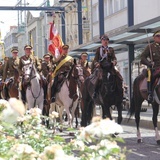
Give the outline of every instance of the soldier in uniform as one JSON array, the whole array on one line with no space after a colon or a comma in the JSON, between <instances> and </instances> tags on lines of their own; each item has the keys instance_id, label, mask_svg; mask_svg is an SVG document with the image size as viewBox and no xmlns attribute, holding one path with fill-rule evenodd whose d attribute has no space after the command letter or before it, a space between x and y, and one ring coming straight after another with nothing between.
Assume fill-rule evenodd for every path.
<instances>
[{"instance_id":1,"label":"soldier in uniform","mask_svg":"<svg viewBox=\"0 0 160 160\"><path fill-rule=\"evenodd\" d=\"M117 57L116 59L115 53L113 48L108 46L109 40L108 36L106 35L102 35L100 38L102 44L103 45L98 48L97 48L94 59L92 63L92 72L94 72L94 69L101 67L102 68L108 72L112 74L110 75L115 75L119 80L120 83L121 81L121 86L118 87L122 89L123 79L118 70L117 71L115 67L117 63ZM95 91L93 95L92 95L94 99L96 97L96 93L98 90L98 84L99 80L98 77L95 77L94 85L95 87ZM122 91L123 93L123 90Z\"/></svg>"},{"instance_id":2,"label":"soldier in uniform","mask_svg":"<svg viewBox=\"0 0 160 160\"><path fill-rule=\"evenodd\" d=\"M42 74L47 80L48 78L49 73L53 72L55 66L52 64L52 57L53 59L52 55L51 55L48 53L44 55L43 58L42 63L42 67L41 72L42 70Z\"/></svg>"},{"instance_id":3,"label":"soldier in uniform","mask_svg":"<svg viewBox=\"0 0 160 160\"><path fill-rule=\"evenodd\" d=\"M30 45L25 45L24 47L25 55L24 55L21 57L20 58L18 69L19 69L19 75L22 76L22 88L21 92L22 96L22 101L25 102L26 102L25 93L25 91L23 83L23 76L22 69L24 65L25 65L23 61L27 61L28 60L33 63L34 63L37 70L38 71L40 72L41 70L41 63L39 61L38 57L34 56L32 53L32 46Z\"/></svg>"},{"instance_id":4,"label":"soldier in uniform","mask_svg":"<svg viewBox=\"0 0 160 160\"><path fill-rule=\"evenodd\" d=\"M65 45L62 46L62 51L61 56L57 63L56 67L53 74L54 79L54 83L53 83L51 91L52 95L52 102L56 101L55 100L55 95L59 88L59 84L63 81L64 77L66 77L67 73L70 71L71 67L74 63L74 59L72 57L68 56L68 52L69 46L65 44Z\"/></svg>"},{"instance_id":5,"label":"soldier in uniform","mask_svg":"<svg viewBox=\"0 0 160 160\"><path fill-rule=\"evenodd\" d=\"M85 52L83 52L80 56L79 63L82 67L86 67L87 63L88 63L87 58L88 60L88 54Z\"/></svg>"},{"instance_id":6,"label":"soldier in uniform","mask_svg":"<svg viewBox=\"0 0 160 160\"><path fill-rule=\"evenodd\" d=\"M2 81L5 82L6 85L8 85L8 84L12 79L10 78L14 77L15 73L15 70L18 70L19 61L18 54L18 49L15 47L13 47L11 51L12 53L12 57L9 57L8 60L7 60L4 62L3 71ZM8 97L7 94L8 93L7 86L5 86L6 98Z\"/></svg>"},{"instance_id":7,"label":"soldier in uniform","mask_svg":"<svg viewBox=\"0 0 160 160\"><path fill-rule=\"evenodd\" d=\"M141 63L147 66L148 68L148 76L150 72L151 73L150 77L147 82L148 82L148 103L151 103L153 100L152 89L152 85L154 81L155 78L159 76L160 76L158 73L159 73L160 67L160 30L156 31L153 35L154 42L150 44L148 44L144 50L141 55Z\"/></svg>"},{"instance_id":8,"label":"soldier in uniform","mask_svg":"<svg viewBox=\"0 0 160 160\"><path fill-rule=\"evenodd\" d=\"M85 78L87 78L91 73L90 64L89 66L88 58L88 54L85 52L83 52L80 56L79 62L78 62L83 68L84 79Z\"/></svg>"},{"instance_id":9,"label":"soldier in uniform","mask_svg":"<svg viewBox=\"0 0 160 160\"><path fill-rule=\"evenodd\" d=\"M1 60L0 62L0 82L2 80L3 72L3 64Z\"/></svg>"},{"instance_id":10,"label":"soldier in uniform","mask_svg":"<svg viewBox=\"0 0 160 160\"><path fill-rule=\"evenodd\" d=\"M51 76L53 71L56 66L52 64L52 57L53 59L52 55L51 55L48 53L43 56L42 65L42 70L41 68L43 78L44 86L44 95L45 103L47 102L46 99L47 95L47 91L48 85L49 84L51 80Z\"/></svg>"}]
</instances>

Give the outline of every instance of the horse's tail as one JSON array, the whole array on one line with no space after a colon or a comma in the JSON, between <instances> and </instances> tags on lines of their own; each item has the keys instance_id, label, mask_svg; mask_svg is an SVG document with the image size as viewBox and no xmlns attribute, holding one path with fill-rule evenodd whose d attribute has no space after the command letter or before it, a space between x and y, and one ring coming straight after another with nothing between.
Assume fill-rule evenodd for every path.
<instances>
[{"instance_id":1,"label":"horse's tail","mask_svg":"<svg viewBox=\"0 0 160 160\"><path fill-rule=\"evenodd\" d=\"M137 77L136 78L133 83L133 91L130 104L129 113L129 117L128 122L135 113L136 107L136 102L135 104L137 95L139 95L139 83L144 77L141 75L140 75Z\"/></svg>"}]
</instances>

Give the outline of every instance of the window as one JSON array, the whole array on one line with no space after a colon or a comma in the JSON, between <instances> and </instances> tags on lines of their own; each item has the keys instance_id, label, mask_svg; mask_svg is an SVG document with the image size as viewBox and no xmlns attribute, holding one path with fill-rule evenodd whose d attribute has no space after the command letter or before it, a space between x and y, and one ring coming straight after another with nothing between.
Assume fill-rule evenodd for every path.
<instances>
[{"instance_id":1,"label":"window","mask_svg":"<svg viewBox=\"0 0 160 160\"><path fill-rule=\"evenodd\" d=\"M127 0L121 0L120 3L121 1L120 5L120 9L125 9L123 8L127 7Z\"/></svg>"},{"instance_id":2,"label":"window","mask_svg":"<svg viewBox=\"0 0 160 160\"><path fill-rule=\"evenodd\" d=\"M127 7L127 0L104 0L104 15L105 17L110 15L121 10L121 9L125 9L123 8Z\"/></svg>"},{"instance_id":3,"label":"window","mask_svg":"<svg viewBox=\"0 0 160 160\"><path fill-rule=\"evenodd\" d=\"M120 4L121 0L114 0L114 12L116 12L120 10Z\"/></svg>"},{"instance_id":4,"label":"window","mask_svg":"<svg viewBox=\"0 0 160 160\"><path fill-rule=\"evenodd\" d=\"M93 23L98 21L98 15L99 17L98 12L98 4L94 6L93 9L92 13Z\"/></svg>"}]
</instances>

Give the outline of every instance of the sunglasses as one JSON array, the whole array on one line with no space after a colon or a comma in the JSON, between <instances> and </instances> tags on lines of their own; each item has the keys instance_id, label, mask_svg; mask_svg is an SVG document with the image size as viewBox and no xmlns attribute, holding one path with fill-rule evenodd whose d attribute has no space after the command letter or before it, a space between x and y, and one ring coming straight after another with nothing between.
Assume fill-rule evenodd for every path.
<instances>
[{"instance_id":1,"label":"sunglasses","mask_svg":"<svg viewBox=\"0 0 160 160\"><path fill-rule=\"evenodd\" d=\"M156 35L156 37L160 37L160 35Z\"/></svg>"}]
</instances>

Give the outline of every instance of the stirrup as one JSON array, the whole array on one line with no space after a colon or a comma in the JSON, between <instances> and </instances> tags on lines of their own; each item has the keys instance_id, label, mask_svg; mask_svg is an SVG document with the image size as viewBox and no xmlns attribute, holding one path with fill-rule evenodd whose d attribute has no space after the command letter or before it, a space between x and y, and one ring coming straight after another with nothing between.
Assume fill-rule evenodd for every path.
<instances>
[{"instance_id":1,"label":"stirrup","mask_svg":"<svg viewBox=\"0 0 160 160\"><path fill-rule=\"evenodd\" d=\"M148 100L147 98L148 102L148 103L152 103L153 101L153 97L150 93L148 96Z\"/></svg>"}]
</instances>

